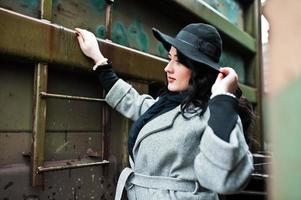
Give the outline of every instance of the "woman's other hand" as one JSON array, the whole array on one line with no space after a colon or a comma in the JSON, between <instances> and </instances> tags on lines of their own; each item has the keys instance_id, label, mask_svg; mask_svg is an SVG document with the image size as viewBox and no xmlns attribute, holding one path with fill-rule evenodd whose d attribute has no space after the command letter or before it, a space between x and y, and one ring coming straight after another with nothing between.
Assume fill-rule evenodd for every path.
<instances>
[{"instance_id":1,"label":"woman's other hand","mask_svg":"<svg viewBox=\"0 0 301 200\"><path fill-rule=\"evenodd\" d=\"M228 92L234 94L238 86L238 77L234 69L233 69L229 67L222 67L224 68L220 68L220 72L218 75L216 80L211 89L212 95L215 95Z\"/></svg>"},{"instance_id":2,"label":"woman's other hand","mask_svg":"<svg viewBox=\"0 0 301 200\"><path fill-rule=\"evenodd\" d=\"M98 63L104 60L105 59L103 55L101 53L99 49L98 43L96 38L94 34L93 33L83 29L77 28L75 28L76 33L79 43L80 47L84 54L94 60L95 63Z\"/></svg>"}]
</instances>

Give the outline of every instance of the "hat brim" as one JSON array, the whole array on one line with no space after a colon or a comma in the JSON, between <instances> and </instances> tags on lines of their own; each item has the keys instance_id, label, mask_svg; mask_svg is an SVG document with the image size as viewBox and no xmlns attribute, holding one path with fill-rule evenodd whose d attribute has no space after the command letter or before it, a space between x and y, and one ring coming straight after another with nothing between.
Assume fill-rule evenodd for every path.
<instances>
[{"instance_id":1,"label":"hat brim","mask_svg":"<svg viewBox=\"0 0 301 200\"><path fill-rule=\"evenodd\" d=\"M219 71L220 65L205 54L199 51L194 47L182 41L165 34L154 28L152 29L154 37L157 39L162 43L167 51L169 51L170 47L173 46L185 56L190 59L196 62L204 64L210 67L215 70Z\"/></svg>"}]
</instances>

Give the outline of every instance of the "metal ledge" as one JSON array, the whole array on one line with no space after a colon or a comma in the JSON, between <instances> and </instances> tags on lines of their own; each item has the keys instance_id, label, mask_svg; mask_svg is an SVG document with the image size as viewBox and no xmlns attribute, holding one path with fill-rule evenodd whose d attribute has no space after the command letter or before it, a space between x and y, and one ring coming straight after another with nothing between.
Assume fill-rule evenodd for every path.
<instances>
[{"instance_id":1,"label":"metal ledge","mask_svg":"<svg viewBox=\"0 0 301 200\"><path fill-rule=\"evenodd\" d=\"M47 21L37 19L20 14L1 8L0 9L0 26L2 30L0 44L0 54L5 55L16 56L20 58L36 62L43 62L60 65L60 67L68 66L69 69L76 68L87 70L91 70L93 64L91 60L84 56L79 47L74 31L70 29L57 25L51 23ZM119 73L134 77L138 79L153 81L162 81L166 78L162 71L167 61L164 59L110 42L106 40L99 39L99 43L103 54L109 58L114 64L114 69Z\"/></svg>"},{"instance_id":2,"label":"metal ledge","mask_svg":"<svg viewBox=\"0 0 301 200\"><path fill-rule=\"evenodd\" d=\"M42 20L40 20L0 8L0 26L2 30L0 44L0 55L6 55L19 57L19 58L36 62L40 61L52 64L56 64L69 70L76 69L81 69L91 71L93 63L88 58L84 56L80 49L73 30ZM98 39L101 50L105 56L109 58L114 64L114 68L116 72L137 79L148 81L155 81L164 82L165 78L165 74L163 72L163 67L167 64L167 60L150 54L145 53L104 40ZM257 90L254 88L240 84L245 95L252 102L257 102Z\"/></svg>"},{"instance_id":3,"label":"metal ledge","mask_svg":"<svg viewBox=\"0 0 301 200\"><path fill-rule=\"evenodd\" d=\"M254 38L247 33L241 30L234 25L222 16L216 11L205 3L205 2L201 0L197 1L193 0L169 0L192 13L193 14L207 22L213 25L226 35L245 49L255 54L257 52L256 41Z\"/></svg>"}]
</instances>

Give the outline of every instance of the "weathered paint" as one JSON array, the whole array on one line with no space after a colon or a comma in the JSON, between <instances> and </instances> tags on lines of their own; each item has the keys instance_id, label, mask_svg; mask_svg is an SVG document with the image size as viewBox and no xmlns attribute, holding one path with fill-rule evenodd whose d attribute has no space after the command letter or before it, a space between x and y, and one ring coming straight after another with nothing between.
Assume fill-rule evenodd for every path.
<instances>
[{"instance_id":1,"label":"weathered paint","mask_svg":"<svg viewBox=\"0 0 301 200\"><path fill-rule=\"evenodd\" d=\"M123 24L122 22L118 22L117 20L117 22L113 24L112 39L112 41L118 44L126 46L129 46L129 43L127 35L127 30Z\"/></svg>"},{"instance_id":2,"label":"weathered paint","mask_svg":"<svg viewBox=\"0 0 301 200\"><path fill-rule=\"evenodd\" d=\"M131 42L132 40L134 44L130 45L133 46L144 52L148 52L149 50L149 38L147 34L146 34L144 30L143 25L141 22L141 19L137 18L139 19L134 20L132 24L128 27L128 34Z\"/></svg>"},{"instance_id":3,"label":"weathered paint","mask_svg":"<svg viewBox=\"0 0 301 200\"><path fill-rule=\"evenodd\" d=\"M243 9L240 3L236 0L202 0L205 1L207 3L214 9L221 14L226 18L233 24L243 30L244 25L243 22Z\"/></svg>"},{"instance_id":4,"label":"weathered paint","mask_svg":"<svg viewBox=\"0 0 301 200\"><path fill-rule=\"evenodd\" d=\"M159 56L166 58L167 54L164 49L160 42L155 39L152 33L152 27L156 27L163 31L168 33L173 34L181 28L181 25L177 22L168 18L165 13L161 9L156 7L157 5L153 3L136 1L132 0L126 1L117 1L114 3L113 16L113 28L112 32L113 36L112 40L119 44L125 45L138 50L144 52ZM162 47L159 49L160 45ZM168 26L165 24L168 23Z\"/></svg>"},{"instance_id":5,"label":"weathered paint","mask_svg":"<svg viewBox=\"0 0 301 200\"><path fill-rule=\"evenodd\" d=\"M72 30L31 18L21 16L0 8L0 17L7 20L1 20L0 25L6 30L2 35L2 39L0 42L0 53L4 55L16 56L20 58L32 61L34 60L38 60L51 63L59 64L59 68L72 69L77 69L91 71L92 61L81 53L76 37ZM124 74L145 80L154 81L163 81L165 78L164 73L162 73L166 60L125 47L117 44L102 40L100 40L100 47L104 55L108 57L114 64L114 67L118 73ZM20 28L25 31L20 32Z\"/></svg>"},{"instance_id":6,"label":"weathered paint","mask_svg":"<svg viewBox=\"0 0 301 200\"><path fill-rule=\"evenodd\" d=\"M113 26L113 30L112 41L122 45L131 47L144 52L149 52L149 37L145 32L141 23L140 19L136 19L132 24L130 24L128 28L121 22L117 21Z\"/></svg>"},{"instance_id":7,"label":"weathered paint","mask_svg":"<svg viewBox=\"0 0 301 200\"><path fill-rule=\"evenodd\" d=\"M87 1L71 0L54 0L52 7L52 22L63 26L72 29L76 27L80 27L89 30L98 35L102 36L100 28L105 25L105 18L106 0L91 0Z\"/></svg>"},{"instance_id":8,"label":"weathered paint","mask_svg":"<svg viewBox=\"0 0 301 200\"><path fill-rule=\"evenodd\" d=\"M40 8L41 0L13 0L15 1L7 0L1 0L0 3L0 7L2 7L16 12L24 14L30 16L38 18L40 17Z\"/></svg>"},{"instance_id":9,"label":"weathered paint","mask_svg":"<svg viewBox=\"0 0 301 200\"><path fill-rule=\"evenodd\" d=\"M242 49L240 50L250 53L256 53L257 49L256 48L257 44L255 38L251 36L252 34L239 29L234 25L226 19L223 17L218 15L215 10L211 9L208 9L208 6L201 1L189 0L182 1L180 0L174 0L177 4L187 9L192 13L203 20L213 25L218 28L221 32L231 39L231 41L235 44L239 45Z\"/></svg>"}]
</instances>

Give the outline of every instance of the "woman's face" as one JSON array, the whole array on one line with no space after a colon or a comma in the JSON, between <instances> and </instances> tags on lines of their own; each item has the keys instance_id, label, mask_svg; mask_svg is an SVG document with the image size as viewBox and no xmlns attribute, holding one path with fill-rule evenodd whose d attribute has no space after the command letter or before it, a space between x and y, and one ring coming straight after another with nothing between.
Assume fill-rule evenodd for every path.
<instances>
[{"instance_id":1,"label":"woman's face","mask_svg":"<svg viewBox=\"0 0 301 200\"><path fill-rule=\"evenodd\" d=\"M168 55L170 60L166 67L164 69L167 75L168 86L168 90L174 92L179 92L187 90L192 71L189 68L182 64L178 61L177 50L172 46L170 50Z\"/></svg>"}]
</instances>

